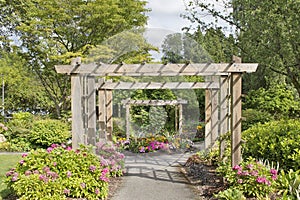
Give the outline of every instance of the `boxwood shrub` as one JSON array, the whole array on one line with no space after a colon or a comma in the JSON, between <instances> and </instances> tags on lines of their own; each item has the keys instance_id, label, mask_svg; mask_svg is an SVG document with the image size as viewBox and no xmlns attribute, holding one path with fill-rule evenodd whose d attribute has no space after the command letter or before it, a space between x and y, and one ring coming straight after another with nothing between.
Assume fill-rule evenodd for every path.
<instances>
[{"instance_id":1,"label":"boxwood shrub","mask_svg":"<svg viewBox=\"0 0 300 200\"><path fill-rule=\"evenodd\" d=\"M242 137L246 142L243 146L243 157L249 157L251 156L260 159L266 159L272 162L279 162L281 168L285 170L291 169L296 170L300 168L300 148L299 144L300 138L300 121L298 120L291 119L289 120L272 121L264 124L258 124L253 126L247 130L242 133Z\"/></svg>"}]
</instances>

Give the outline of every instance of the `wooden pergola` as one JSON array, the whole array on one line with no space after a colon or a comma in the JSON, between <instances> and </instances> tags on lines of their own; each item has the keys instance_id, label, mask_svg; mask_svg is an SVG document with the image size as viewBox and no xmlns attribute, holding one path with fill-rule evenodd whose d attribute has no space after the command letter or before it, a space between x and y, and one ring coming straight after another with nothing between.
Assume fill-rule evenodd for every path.
<instances>
[{"instance_id":1,"label":"wooden pergola","mask_svg":"<svg viewBox=\"0 0 300 200\"><path fill-rule=\"evenodd\" d=\"M99 63L81 64L80 58L74 59L71 65L55 65L56 72L71 75L72 120L72 144L75 149L80 144L88 144L95 145L96 141L96 125L97 121L96 106L96 91L98 90L99 116L98 121L100 129L100 134L105 134L107 139L111 141L112 125L112 89L189 89L202 88L206 90L205 125L205 148L210 149L219 136L231 131L232 161L232 165L238 164L241 160L241 123L242 119L241 112L242 99L241 95L242 87L242 77L243 73L251 73L256 71L258 64L254 63L241 63L241 59L234 56L232 63L197 63L175 64L107 64ZM120 82L116 83L110 82L105 82L103 78L96 82L96 77L104 77L106 76L130 76L134 77L147 76L203 76L207 78L205 83L178 82L174 83L125 83Z\"/></svg>"},{"instance_id":2,"label":"wooden pergola","mask_svg":"<svg viewBox=\"0 0 300 200\"><path fill-rule=\"evenodd\" d=\"M183 121L182 112L182 105L188 103L187 100L142 100L135 100L127 99L122 101L122 104L125 105L126 111L126 136L128 140L130 136L130 108L132 105L136 105L155 106L167 106L165 105L175 106L175 131L179 130L178 131L179 135L182 134L182 125ZM177 117L177 110L179 110L179 117ZM178 127L177 125L178 123Z\"/></svg>"}]
</instances>

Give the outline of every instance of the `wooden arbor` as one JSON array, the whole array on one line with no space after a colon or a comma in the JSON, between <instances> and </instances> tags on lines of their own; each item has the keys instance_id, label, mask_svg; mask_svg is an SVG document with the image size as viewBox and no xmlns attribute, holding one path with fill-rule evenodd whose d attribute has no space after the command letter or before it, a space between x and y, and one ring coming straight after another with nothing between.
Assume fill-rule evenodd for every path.
<instances>
[{"instance_id":1,"label":"wooden arbor","mask_svg":"<svg viewBox=\"0 0 300 200\"><path fill-rule=\"evenodd\" d=\"M231 131L232 137L232 165L238 164L241 160L241 88L242 74L246 72L249 73L256 71L258 64L246 63L241 63L240 59L235 59L233 63L208 63L186 64L134 64L130 65L124 64L101 64L97 63L81 64L80 59L76 59L71 65L59 65L55 66L57 72L71 75L72 115L72 142L74 147L77 147L79 143L88 144L95 144L96 138L96 90L97 90L95 77L100 76L194 76L204 76L211 80L207 83L206 92L206 130L205 147L208 148L212 146L219 135ZM209 86L216 83L220 85L218 90L212 89ZM161 89L165 87L163 83L157 83L157 87ZM182 83L175 83L176 86ZM193 89L191 86L186 89ZM107 102L111 104L111 99ZM192 83L193 86L198 83Z\"/></svg>"}]
</instances>

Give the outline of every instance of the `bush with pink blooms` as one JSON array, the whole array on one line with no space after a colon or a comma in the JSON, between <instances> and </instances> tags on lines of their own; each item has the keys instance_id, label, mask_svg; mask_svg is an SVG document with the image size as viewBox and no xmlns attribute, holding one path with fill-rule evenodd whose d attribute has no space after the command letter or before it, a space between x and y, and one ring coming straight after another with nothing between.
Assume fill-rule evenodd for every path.
<instances>
[{"instance_id":1,"label":"bush with pink blooms","mask_svg":"<svg viewBox=\"0 0 300 200\"><path fill-rule=\"evenodd\" d=\"M243 162L239 165L232 167L228 166L230 165L224 166L219 166L218 170L225 178L228 184L230 189L238 190L242 192L246 197L265 197L272 193L275 189L275 183L277 179L278 173L278 169L273 168L268 165L266 165L262 162L256 161L252 158L249 158L247 161Z\"/></svg>"},{"instance_id":2,"label":"bush with pink blooms","mask_svg":"<svg viewBox=\"0 0 300 200\"><path fill-rule=\"evenodd\" d=\"M21 199L60 199L75 198L98 199L105 199L108 194L108 183L112 173L113 175L116 163L105 164L88 148L84 146L74 150L64 145L59 145L53 144L47 150L39 149L23 155L23 159L17 164L17 166L6 173L7 178L6 181L9 187L16 196Z\"/></svg>"}]
</instances>

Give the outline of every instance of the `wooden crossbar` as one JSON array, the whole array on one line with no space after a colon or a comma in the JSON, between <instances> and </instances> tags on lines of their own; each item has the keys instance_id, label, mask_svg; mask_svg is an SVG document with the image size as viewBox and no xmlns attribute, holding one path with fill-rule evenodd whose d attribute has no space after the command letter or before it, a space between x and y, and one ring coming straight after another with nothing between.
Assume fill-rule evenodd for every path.
<instances>
[{"instance_id":1,"label":"wooden crossbar","mask_svg":"<svg viewBox=\"0 0 300 200\"><path fill-rule=\"evenodd\" d=\"M95 87L98 89L118 90L119 89L123 90L148 89L219 89L219 83L213 82L103 82L105 83L100 83Z\"/></svg>"},{"instance_id":2,"label":"wooden crossbar","mask_svg":"<svg viewBox=\"0 0 300 200\"><path fill-rule=\"evenodd\" d=\"M89 64L61 65L56 65L55 68L58 73L71 74L88 74L92 76L190 76L194 75L199 76L215 75L219 75L223 73L244 72L251 73L256 71L258 64L254 63L209 63L187 64L118 64L103 64L91 63Z\"/></svg>"},{"instance_id":3,"label":"wooden crossbar","mask_svg":"<svg viewBox=\"0 0 300 200\"><path fill-rule=\"evenodd\" d=\"M122 100L122 104L125 105L143 105L156 106L173 105L179 105L186 104L189 102L186 100L131 100L125 99L127 100Z\"/></svg>"}]
</instances>

